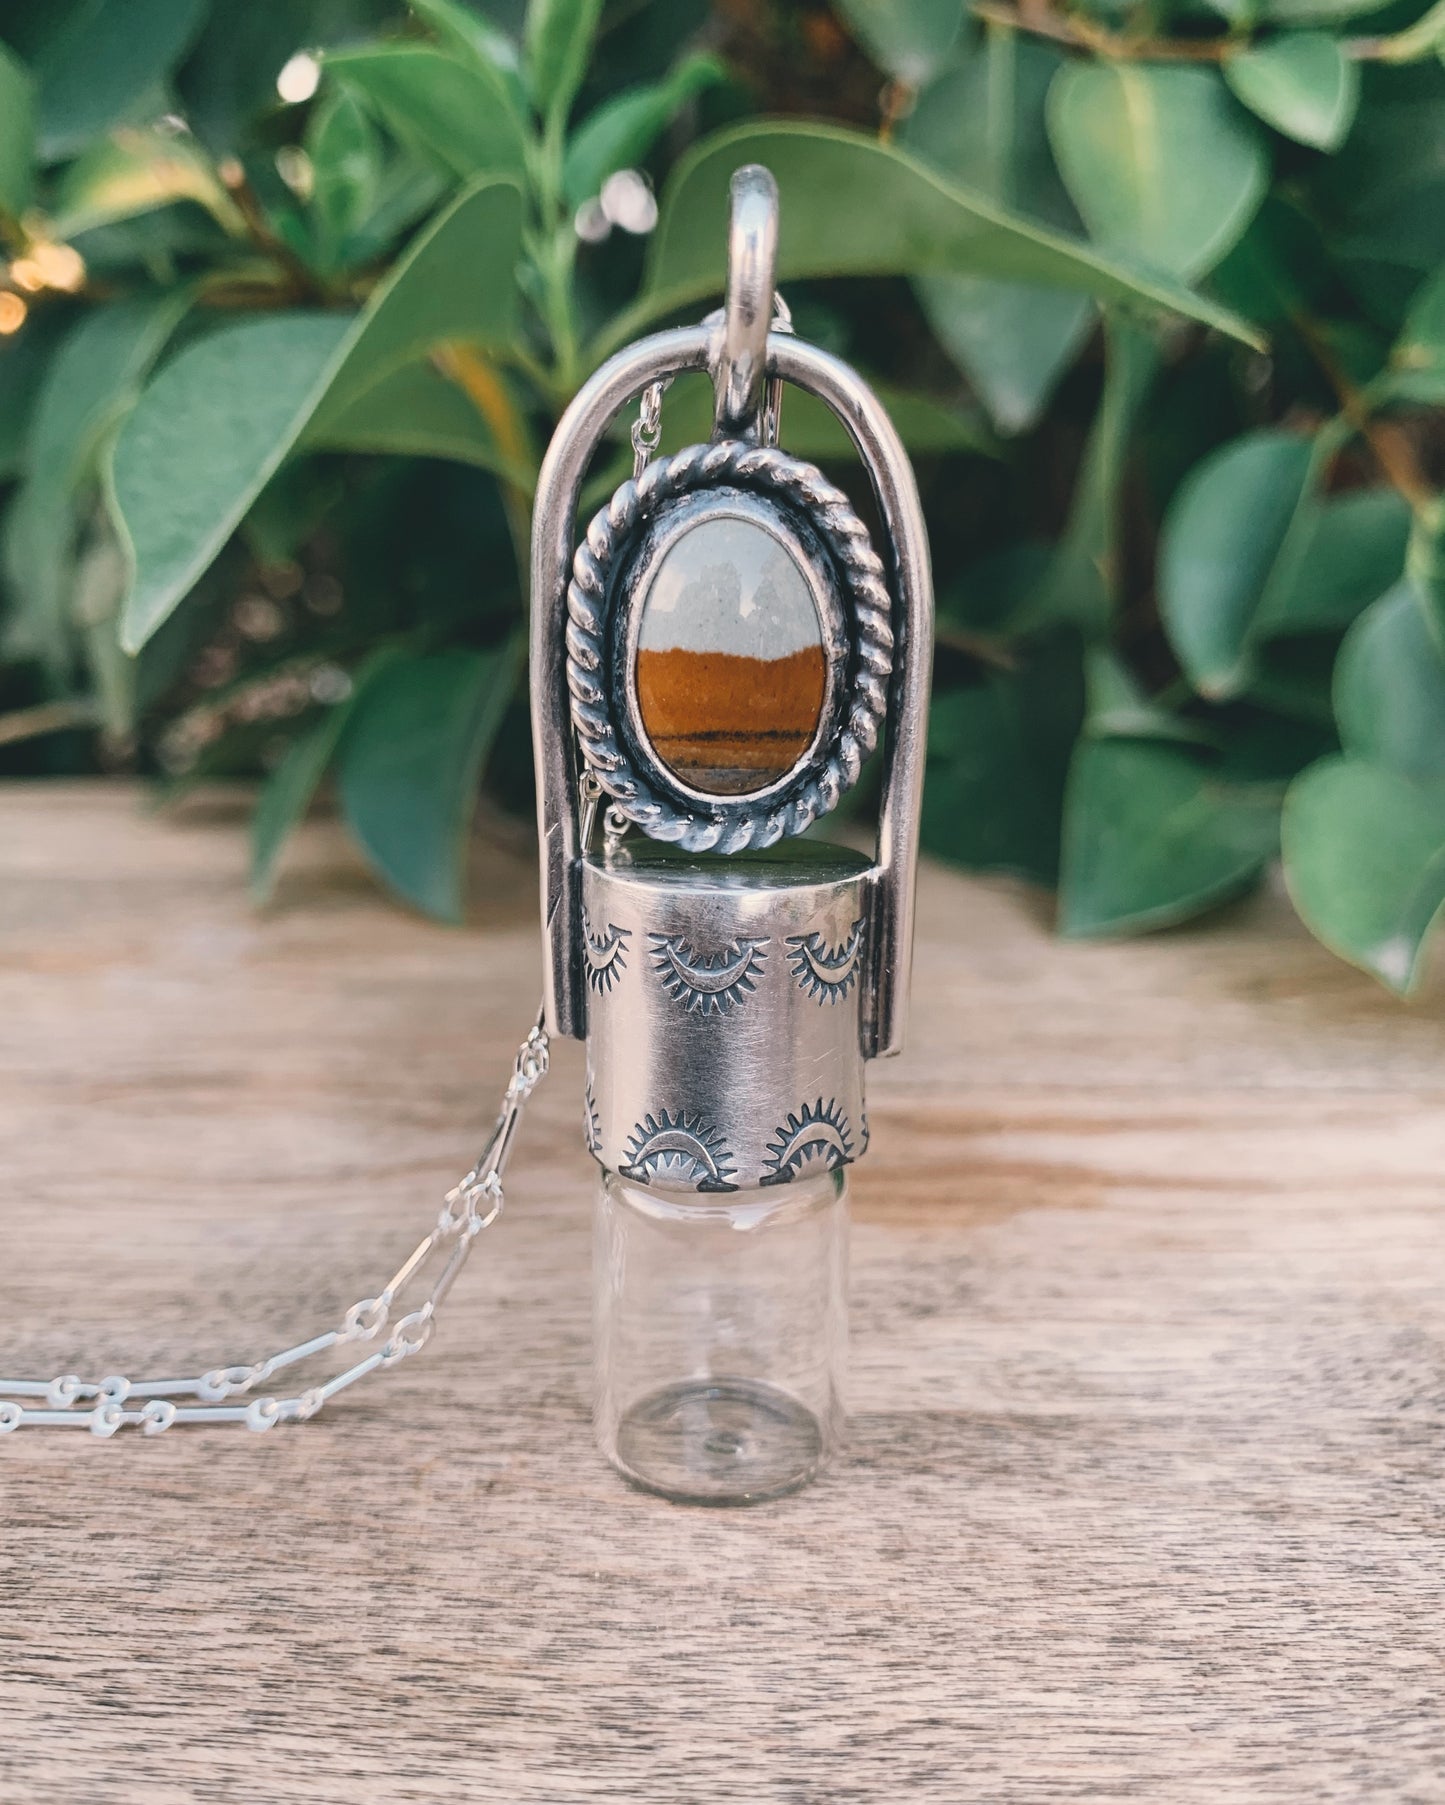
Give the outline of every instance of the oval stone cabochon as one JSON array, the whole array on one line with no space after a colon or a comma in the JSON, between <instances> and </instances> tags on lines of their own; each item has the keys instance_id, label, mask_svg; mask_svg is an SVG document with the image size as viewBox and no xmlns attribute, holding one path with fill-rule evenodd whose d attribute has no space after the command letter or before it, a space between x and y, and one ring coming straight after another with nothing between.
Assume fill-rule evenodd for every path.
<instances>
[{"instance_id":1,"label":"oval stone cabochon","mask_svg":"<svg viewBox=\"0 0 1445 1805\"><path fill-rule=\"evenodd\" d=\"M639 718L660 760L692 789L710 795L742 795L764 789L793 769L813 743L827 691L822 626L808 577L791 550L753 518L723 515L703 519L682 533L658 561L641 604L636 680Z\"/></svg>"}]
</instances>

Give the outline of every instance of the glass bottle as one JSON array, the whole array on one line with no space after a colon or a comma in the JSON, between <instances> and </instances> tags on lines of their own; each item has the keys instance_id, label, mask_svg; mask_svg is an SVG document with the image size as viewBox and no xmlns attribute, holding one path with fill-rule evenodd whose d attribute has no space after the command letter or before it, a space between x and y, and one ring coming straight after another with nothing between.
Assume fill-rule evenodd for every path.
<instances>
[{"instance_id":1,"label":"glass bottle","mask_svg":"<svg viewBox=\"0 0 1445 1805\"><path fill-rule=\"evenodd\" d=\"M859 853L814 841L724 858L688 856L640 840L585 859L582 952L588 992L585 1134L599 1171L595 1224L596 1428L603 1452L634 1482L674 1499L735 1505L779 1495L808 1481L839 1443L846 1327L846 1166L867 1148L860 1014L868 863Z\"/></svg>"},{"instance_id":2,"label":"glass bottle","mask_svg":"<svg viewBox=\"0 0 1445 1805\"><path fill-rule=\"evenodd\" d=\"M833 1456L841 1437L846 1336L847 1189L844 1169L823 1167L779 1185L702 1196L657 1182L639 1184L605 1167L598 1177L594 1223L595 1424L600 1448L624 1476L640 1487L678 1501L737 1506L783 1495L808 1482Z\"/></svg>"}]
</instances>

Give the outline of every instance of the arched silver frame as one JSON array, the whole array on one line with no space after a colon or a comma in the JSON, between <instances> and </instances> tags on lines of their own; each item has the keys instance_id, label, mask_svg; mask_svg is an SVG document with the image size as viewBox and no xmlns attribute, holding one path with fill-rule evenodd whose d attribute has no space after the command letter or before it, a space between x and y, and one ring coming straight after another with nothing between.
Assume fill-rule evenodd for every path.
<instances>
[{"instance_id":1,"label":"arched silver frame","mask_svg":"<svg viewBox=\"0 0 1445 1805\"><path fill-rule=\"evenodd\" d=\"M911 963L917 848L931 671L933 598L927 540L914 476L907 454L881 403L859 375L837 357L792 336L772 331L766 341L766 375L800 387L824 402L843 423L867 469L885 529L884 554L894 608L894 661L890 686L876 864L871 879L870 965L864 999L862 1037L865 1057L889 1056L901 1048ZM725 358L724 328L703 325L660 332L621 350L592 376L567 408L542 465L535 506L532 552L531 684L541 858L543 949L547 1025L551 1032L579 1037L585 1033L586 995L582 966L578 769L572 739L566 671L566 602L579 497L588 465L615 417L651 383L689 371L707 370L717 383Z\"/></svg>"},{"instance_id":2,"label":"arched silver frame","mask_svg":"<svg viewBox=\"0 0 1445 1805\"><path fill-rule=\"evenodd\" d=\"M689 850L731 853L797 835L834 807L856 781L885 716L893 647L890 598L881 561L847 497L810 464L744 439L688 447L649 465L639 479L624 483L593 518L575 555L568 592L567 675L573 723L584 759L625 816L653 838L677 843ZM636 702L635 644L646 597L647 535L673 517L685 530L709 511L738 513L785 539L812 592L827 673L825 705L809 749L772 783L741 794L705 793L690 787L652 751ZM626 632L625 650L619 657L618 628Z\"/></svg>"}]
</instances>

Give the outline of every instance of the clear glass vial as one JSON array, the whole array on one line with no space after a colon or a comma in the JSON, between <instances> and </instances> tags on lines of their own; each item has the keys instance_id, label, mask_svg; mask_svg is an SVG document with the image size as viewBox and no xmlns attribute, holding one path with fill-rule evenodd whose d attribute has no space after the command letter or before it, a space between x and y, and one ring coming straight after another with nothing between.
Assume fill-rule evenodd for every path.
<instances>
[{"instance_id":1,"label":"clear glass vial","mask_svg":"<svg viewBox=\"0 0 1445 1805\"><path fill-rule=\"evenodd\" d=\"M847 1186L843 1168L801 1173L792 1183L708 1195L640 1184L605 1168L600 1172L595 1211L595 1424L601 1450L630 1482L675 1501L740 1506L783 1495L807 1483L837 1451L843 1424L842 1382L846 1350Z\"/></svg>"}]
</instances>

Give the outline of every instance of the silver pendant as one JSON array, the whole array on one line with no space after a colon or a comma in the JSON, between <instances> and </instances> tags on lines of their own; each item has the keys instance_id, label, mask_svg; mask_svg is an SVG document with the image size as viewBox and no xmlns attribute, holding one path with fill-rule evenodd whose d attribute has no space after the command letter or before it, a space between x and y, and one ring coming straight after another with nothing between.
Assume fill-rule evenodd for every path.
<instances>
[{"instance_id":1,"label":"silver pendant","mask_svg":"<svg viewBox=\"0 0 1445 1805\"><path fill-rule=\"evenodd\" d=\"M660 333L626 349L593 376L564 416L542 468L534 527L532 671L548 1027L587 1040L583 1133L600 1170L594 1218L595 1428L604 1453L633 1483L680 1501L738 1504L783 1494L811 1479L840 1445L846 1320L847 1169L866 1149L865 1062L898 1051L905 1017L931 651L931 590L926 541L911 467L879 401L851 368L793 335L774 291L779 202L769 172L752 166L733 176L725 308L698 326ZM883 537L877 545L842 489L777 443L785 383L817 395L847 426L871 483ZM706 369L715 388L713 440L650 463L662 387L678 373ZM583 472L620 411L641 395L634 472L572 542ZM881 754L881 799L875 855L799 837L839 804L876 750ZM607 803L600 846L592 843L600 803Z\"/></svg>"},{"instance_id":2,"label":"silver pendant","mask_svg":"<svg viewBox=\"0 0 1445 1805\"><path fill-rule=\"evenodd\" d=\"M699 325L660 332L621 351L590 379L565 413L541 470L533 539L532 701L543 861L542 906L548 1027L589 1041L599 1157L616 1165L645 1119L704 1118L756 1181L765 1161L738 1153L747 1138L740 1118L785 1102L796 1073L787 1037L813 1018L795 1013L800 998L826 1023L842 1090L841 1065L898 1051L905 1017L931 654L932 598L926 535L910 462L878 398L851 367L774 324L778 204L772 176L754 165L734 176L725 308ZM620 486L574 546L573 525L584 472L619 413L647 389L696 369L709 372L716 392L714 440L651 463ZM884 531L878 546L840 488L772 442L781 385L794 384L821 399L845 425L869 477ZM809 843L780 849L838 805L883 737L877 856L840 875L852 855L831 851L817 876ZM635 841L612 854L581 845L581 788L588 779L645 839L709 858L693 863ZM847 990L829 986L830 961L849 963ZM764 863L727 860L777 847ZM855 1155L865 1138L854 1124L848 1138Z\"/></svg>"}]
</instances>

